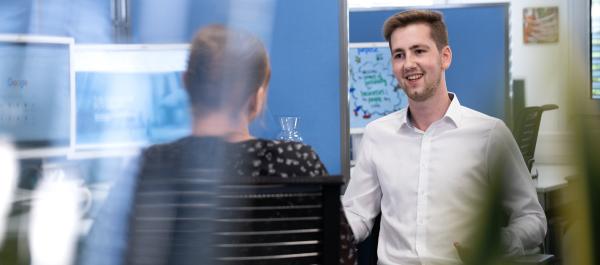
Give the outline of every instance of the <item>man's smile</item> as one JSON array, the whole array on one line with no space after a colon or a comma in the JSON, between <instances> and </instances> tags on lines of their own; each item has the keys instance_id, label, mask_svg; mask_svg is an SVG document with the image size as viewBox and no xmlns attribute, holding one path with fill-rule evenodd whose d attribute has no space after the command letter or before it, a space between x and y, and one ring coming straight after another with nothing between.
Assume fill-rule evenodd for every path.
<instances>
[{"instance_id":1,"label":"man's smile","mask_svg":"<svg viewBox=\"0 0 600 265\"><path fill-rule=\"evenodd\" d=\"M406 79L410 81L413 81L419 79L423 77L423 74L421 73L417 73L419 74L414 74L406 75L405 78Z\"/></svg>"}]
</instances>

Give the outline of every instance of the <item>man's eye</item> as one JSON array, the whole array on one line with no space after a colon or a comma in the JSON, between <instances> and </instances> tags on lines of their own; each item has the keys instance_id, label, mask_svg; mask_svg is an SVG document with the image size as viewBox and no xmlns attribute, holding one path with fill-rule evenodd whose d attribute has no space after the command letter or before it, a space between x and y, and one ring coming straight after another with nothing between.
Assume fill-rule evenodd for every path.
<instances>
[{"instance_id":1,"label":"man's eye","mask_svg":"<svg viewBox=\"0 0 600 265\"><path fill-rule=\"evenodd\" d=\"M416 54L420 54L425 53L425 50L419 49L415 51Z\"/></svg>"},{"instance_id":2,"label":"man's eye","mask_svg":"<svg viewBox=\"0 0 600 265\"><path fill-rule=\"evenodd\" d=\"M394 55L395 60L396 59L400 59L404 58L404 54L398 53Z\"/></svg>"}]
</instances>

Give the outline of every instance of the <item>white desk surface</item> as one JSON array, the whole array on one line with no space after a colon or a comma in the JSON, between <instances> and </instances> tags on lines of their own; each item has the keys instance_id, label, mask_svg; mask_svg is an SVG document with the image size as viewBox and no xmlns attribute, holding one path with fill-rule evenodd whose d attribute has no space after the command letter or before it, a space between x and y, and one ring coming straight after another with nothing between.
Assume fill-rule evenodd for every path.
<instances>
[{"instance_id":1,"label":"white desk surface","mask_svg":"<svg viewBox=\"0 0 600 265\"><path fill-rule=\"evenodd\" d=\"M548 192L562 188L567 186L568 182L564 178L572 175L576 175L577 171L575 167L570 165L563 165L543 164L538 165L534 165L534 169L531 171L535 172L536 167L538 172L538 177L535 181L536 187L537 192L541 193Z\"/></svg>"}]
</instances>

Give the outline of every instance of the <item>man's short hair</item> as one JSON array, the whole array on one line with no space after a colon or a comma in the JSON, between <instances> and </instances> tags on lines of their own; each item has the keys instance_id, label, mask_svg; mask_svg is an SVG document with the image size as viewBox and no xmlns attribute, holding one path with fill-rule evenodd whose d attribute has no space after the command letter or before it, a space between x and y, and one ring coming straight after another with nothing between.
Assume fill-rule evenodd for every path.
<instances>
[{"instance_id":1,"label":"man's short hair","mask_svg":"<svg viewBox=\"0 0 600 265\"><path fill-rule=\"evenodd\" d=\"M431 36L439 50L448 45L448 35L446 26L443 20L443 15L439 12L427 10L409 10L394 14L385 21L383 29L383 33L386 40L390 43L391 36L395 29L406 27L413 24L425 24L429 26L431 30Z\"/></svg>"},{"instance_id":2,"label":"man's short hair","mask_svg":"<svg viewBox=\"0 0 600 265\"><path fill-rule=\"evenodd\" d=\"M185 76L187 89L191 104L196 111L213 110L225 107L234 109L243 107L248 99L256 93L260 87L268 84L270 77L270 64L266 49L260 40L252 34L241 30L233 29L220 25L209 25L197 32L192 41L187 70Z\"/></svg>"}]
</instances>

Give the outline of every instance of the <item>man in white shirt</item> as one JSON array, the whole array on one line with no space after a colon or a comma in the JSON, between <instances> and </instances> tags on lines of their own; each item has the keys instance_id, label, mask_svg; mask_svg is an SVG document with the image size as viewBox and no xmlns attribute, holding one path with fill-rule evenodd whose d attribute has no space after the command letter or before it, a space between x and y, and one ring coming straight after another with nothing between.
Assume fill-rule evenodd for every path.
<instances>
[{"instance_id":1,"label":"man in white shirt","mask_svg":"<svg viewBox=\"0 0 600 265\"><path fill-rule=\"evenodd\" d=\"M344 209L357 241L362 241L368 236L373 226L374 218L381 213L378 253L379 264L449 264L460 263L454 244L458 243L467 248L472 243L483 205L489 202L490 188L499 183L503 192L500 206L508 216L508 225L500 230L502 251L517 255L542 243L546 232L546 221L526 165L511 133L502 121L460 105L457 96L447 91L444 72L451 65L452 55L442 15L438 12L412 10L393 15L384 23L384 35L390 45L394 75L409 98L409 107L372 122L366 126L356 164L343 199Z\"/></svg>"}]
</instances>

